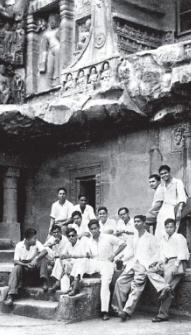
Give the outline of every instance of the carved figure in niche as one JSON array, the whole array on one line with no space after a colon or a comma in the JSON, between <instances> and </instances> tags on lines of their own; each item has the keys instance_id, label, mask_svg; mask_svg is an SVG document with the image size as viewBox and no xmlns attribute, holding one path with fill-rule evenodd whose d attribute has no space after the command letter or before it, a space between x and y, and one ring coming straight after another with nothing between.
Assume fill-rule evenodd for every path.
<instances>
[{"instance_id":1,"label":"carved figure in niche","mask_svg":"<svg viewBox=\"0 0 191 335\"><path fill-rule=\"evenodd\" d=\"M86 77L84 73L84 70L80 70L78 75L77 82L77 86L80 90L84 90L86 86Z\"/></svg>"},{"instance_id":2,"label":"carved figure in niche","mask_svg":"<svg viewBox=\"0 0 191 335\"><path fill-rule=\"evenodd\" d=\"M8 102L10 95L10 88L9 79L4 75L5 73L5 66L2 64L0 64L0 103L2 104L6 104Z\"/></svg>"},{"instance_id":3,"label":"carved figure in niche","mask_svg":"<svg viewBox=\"0 0 191 335\"><path fill-rule=\"evenodd\" d=\"M80 26L79 27L79 40L77 44L77 50L82 50L86 44L88 40L90 34L91 20L89 17L85 22L85 23Z\"/></svg>"},{"instance_id":4,"label":"carved figure in niche","mask_svg":"<svg viewBox=\"0 0 191 335\"><path fill-rule=\"evenodd\" d=\"M185 129L181 126L180 126L174 130L174 142L176 146L181 147L182 147L184 137L184 133Z\"/></svg>"},{"instance_id":5,"label":"carved figure in niche","mask_svg":"<svg viewBox=\"0 0 191 335\"><path fill-rule=\"evenodd\" d=\"M92 88L95 89L96 87L96 85L98 81L98 75L97 70L95 66L93 66L92 68L91 66L90 73L88 83L91 84Z\"/></svg>"},{"instance_id":6,"label":"carved figure in niche","mask_svg":"<svg viewBox=\"0 0 191 335\"><path fill-rule=\"evenodd\" d=\"M70 73L68 73L67 76L66 80L65 87L64 87L66 91L74 88L75 86L72 74Z\"/></svg>"},{"instance_id":7,"label":"carved figure in niche","mask_svg":"<svg viewBox=\"0 0 191 335\"><path fill-rule=\"evenodd\" d=\"M47 23L45 19L43 18L38 18L36 22L36 31L38 32L42 32L47 29Z\"/></svg>"},{"instance_id":8,"label":"carved figure in niche","mask_svg":"<svg viewBox=\"0 0 191 335\"><path fill-rule=\"evenodd\" d=\"M12 89L12 95L14 103L15 103L19 104L24 102L25 92L25 84L19 73L15 73L15 74L12 81L12 86L11 91Z\"/></svg>"},{"instance_id":9,"label":"carved figure in niche","mask_svg":"<svg viewBox=\"0 0 191 335\"><path fill-rule=\"evenodd\" d=\"M101 80L104 81L109 81L109 80L111 76L111 71L110 66L108 61L106 61L105 63L104 61L103 68L103 69L101 73Z\"/></svg>"},{"instance_id":10,"label":"carved figure in niche","mask_svg":"<svg viewBox=\"0 0 191 335\"><path fill-rule=\"evenodd\" d=\"M24 23L20 21L20 22L17 23L15 29L16 27L15 32L15 36L14 43L18 46L16 47L20 46L23 47L24 45L25 38Z\"/></svg>"},{"instance_id":11,"label":"carved figure in niche","mask_svg":"<svg viewBox=\"0 0 191 335\"><path fill-rule=\"evenodd\" d=\"M130 73L130 64L126 61L128 60L122 59L122 61L118 68L118 74L119 80L122 80L129 81Z\"/></svg>"},{"instance_id":12,"label":"carved figure in niche","mask_svg":"<svg viewBox=\"0 0 191 335\"><path fill-rule=\"evenodd\" d=\"M58 26L59 21L58 19L58 15L56 15L50 14L49 18L48 19L48 28L43 34L41 42L39 62L39 69L40 73L47 73L47 75L48 81L50 86L53 86L59 83L60 69L60 32Z\"/></svg>"},{"instance_id":13,"label":"carved figure in niche","mask_svg":"<svg viewBox=\"0 0 191 335\"><path fill-rule=\"evenodd\" d=\"M13 33L11 25L7 22L4 27L5 31L4 42L4 46L5 54L7 54L11 53L12 44L13 40Z\"/></svg>"}]
</instances>

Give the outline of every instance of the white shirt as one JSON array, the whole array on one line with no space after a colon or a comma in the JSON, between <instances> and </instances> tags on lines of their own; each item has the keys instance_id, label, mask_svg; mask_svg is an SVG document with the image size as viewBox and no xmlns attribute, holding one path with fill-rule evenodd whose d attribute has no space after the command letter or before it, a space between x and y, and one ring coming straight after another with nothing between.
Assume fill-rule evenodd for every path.
<instances>
[{"instance_id":1,"label":"white shirt","mask_svg":"<svg viewBox=\"0 0 191 335\"><path fill-rule=\"evenodd\" d=\"M82 223L81 224L79 227L77 224L73 223L71 224L70 225L69 223L68 228L74 228L79 236L80 235L81 235L87 232L90 233L87 225Z\"/></svg>"},{"instance_id":2,"label":"white shirt","mask_svg":"<svg viewBox=\"0 0 191 335\"><path fill-rule=\"evenodd\" d=\"M76 244L74 246L69 242L66 246L64 252L62 253L63 255L74 256L82 256L86 257L87 253L89 253L90 252L89 247L88 241L89 239L85 237L77 241Z\"/></svg>"},{"instance_id":3,"label":"white shirt","mask_svg":"<svg viewBox=\"0 0 191 335\"><path fill-rule=\"evenodd\" d=\"M161 203L163 200L163 193L162 188L158 186L154 193L152 205L153 208L155 204L160 201Z\"/></svg>"},{"instance_id":4,"label":"white shirt","mask_svg":"<svg viewBox=\"0 0 191 335\"><path fill-rule=\"evenodd\" d=\"M189 252L186 239L185 238L182 234L174 233L173 235L169 237L167 234L163 236L163 239L161 240L160 247L160 259L165 262L165 258L169 259L167 258L176 257L178 261L179 260L188 260L190 255L189 256Z\"/></svg>"},{"instance_id":5,"label":"white shirt","mask_svg":"<svg viewBox=\"0 0 191 335\"><path fill-rule=\"evenodd\" d=\"M87 204L85 208L83 214L82 212L79 204L78 204L73 207L73 212L75 211L79 211L82 215L82 224L88 225L88 224L91 219L95 219L96 218L95 215L93 207Z\"/></svg>"},{"instance_id":6,"label":"white shirt","mask_svg":"<svg viewBox=\"0 0 191 335\"><path fill-rule=\"evenodd\" d=\"M99 260L107 260L114 255L114 251L116 250L116 247L118 247L123 243L121 240L114 236L110 234L106 234L100 233L99 238L98 240L95 240L92 236L89 240L89 246L91 253L93 257Z\"/></svg>"},{"instance_id":7,"label":"white shirt","mask_svg":"<svg viewBox=\"0 0 191 335\"><path fill-rule=\"evenodd\" d=\"M122 233L119 237L119 238L128 243L130 239L131 241L137 233L137 231L134 226L134 220L131 218L126 225L122 219L119 219L119 220L116 225L116 231L121 232L121 231L125 231L125 233ZM128 234L129 233L131 234Z\"/></svg>"},{"instance_id":8,"label":"white shirt","mask_svg":"<svg viewBox=\"0 0 191 335\"><path fill-rule=\"evenodd\" d=\"M159 247L156 238L151 234L146 231L145 232L140 238L137 234L134 240L134 253L135 257L134 260L137 261L147 269L148 269L150 264L159 260Z\"/></svg>"},{"instance_id":9,"label":"white shirt","mask_svg":"<svg viewBox=\"0 0 191 335\"><path fill-rule=\"evenodd\" d=\"M162 183L158 186L159 191L162 191L163 193L163 198L164 204L175 206L179 203L181 202L186 203L187 197L185 191L184 185L182 181L180 179L172 178L172 179L168 185L166 186L164 182L160 182Z\"/></svg>"},{"instance_id":10,"label":"white shirt","mask_svg":"<svg viewBox=\"0 0 191 335\"><path fill-rule=\"evenodd\" d=\"M52 246L54 247L50 248L49 247L55 242L55 238L54 236L50 236L50 237L44 245L44 246L48 252L48 255L52 258L62 255L63 251L65 250L66 246L69 242L66 236L62 235L62 238L58 244Z\"/></svg>"},{"instance_id":11,"label":"white shirt","mask_svg":"<svg viewBox=\"0 0 191 335\"><path fill-rule=\"evenodd\" d=\"M74 209L74 207L72 203L67 200L65 200L64 204L60 204L59 201L57 201L52 204L50 216L52 218L56 220L54 221L63 220L68 220L71 216Z\"/></svg>"},{"instance_id":12,"label":"white shirt","mask_svg":"<svg viewBox=\"0 0 191 335\"><path fill-rule=\"evenodd\" d=\"M41 243L41 242L37 240L35 245L30 247L28 251L26 248L25 243L25 238L24 240L17 243L16 246L14 256L14 260L17 261L29 260L32 259L40 253L41 251L45 249Z\"/></svg>"},{"instance_id":13,"label":"white shirt","mask_svg":"<svg viewBox=\"0 0 191 335\"><path fill-rule=\"evenodd\" d=\"M100 230L102 233L107 233L108 230L113 230L113 233L117 232L116 231L116 221L113 219L107 218L106 222L104 223L101 222L101 220L99 220Z\"/></svg>"}]
</instances>

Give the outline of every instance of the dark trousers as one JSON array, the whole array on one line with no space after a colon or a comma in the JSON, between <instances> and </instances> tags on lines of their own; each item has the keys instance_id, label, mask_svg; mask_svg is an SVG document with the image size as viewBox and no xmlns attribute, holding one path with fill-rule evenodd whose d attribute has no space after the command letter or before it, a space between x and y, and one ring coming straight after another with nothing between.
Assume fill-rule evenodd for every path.
<instances>
[{"instance_id":1,"label":"dark trousers","mask_svg":"<svg viewBox=\"0 0 191 335\"><path fill-rule=\"evenodd\" d=\"M34 268L30 269L24 266L20 265L15 265L10 275L9 282L9 290L8 294L14 294L14 295L18 294L18 290L23 286L28 284L31 279L37 278L48 279L48 277L47 266L48 262L46 258L43 258L43 259L39 261L37 265Z\"/></svg>"}]
</instances>

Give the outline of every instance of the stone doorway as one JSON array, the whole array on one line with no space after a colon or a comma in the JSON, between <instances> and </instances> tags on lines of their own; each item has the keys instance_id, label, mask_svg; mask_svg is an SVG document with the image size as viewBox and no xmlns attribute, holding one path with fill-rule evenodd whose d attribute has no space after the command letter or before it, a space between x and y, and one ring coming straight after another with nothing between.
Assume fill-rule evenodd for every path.
<instances>
[{"instance_id":1,"label":"stone doorway","mask_svg":"<svg viewBox=\"0 0 191 335\"><path fill-rule=\"evenodd\" d=\"M94 208L95 211L96 207L96 176L94 175L92 176L78 178L76 181L77 183L77 191L78 195L81 194L82 194L86 195L88 199L88 203Z\"/></svg>"}]
</instances>

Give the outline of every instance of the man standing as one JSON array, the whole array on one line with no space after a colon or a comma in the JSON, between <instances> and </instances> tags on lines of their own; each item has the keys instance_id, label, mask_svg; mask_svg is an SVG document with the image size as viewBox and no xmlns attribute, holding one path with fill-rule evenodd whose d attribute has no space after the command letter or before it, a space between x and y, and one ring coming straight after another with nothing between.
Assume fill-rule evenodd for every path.
<instances>
[{"instance_id":1,"label":"man standing","mask_svg":"<svg viewBox=\"0 0 191 335\"><path fill-rule=\"evenodd\" d=\"M162 191L163 195L163 202L162 206L159 211L157 218L157 224L155 234L158 240L160 241L165 233L164 222L167 218L171 218L176 220L176 230L178 230L180 223L181 217L181 213L183 206L186 202L187 198L184 186L182 181L171 176L170 171L170 167L167 165L162 165L159 169L159 173L162 179L161 183L158 187L159 191Z\"/></svg>"},{"instance_id":2,"label":"man standing","mask_svg":"<svg viewBox=\"0 0 191 335\"><path fill-rule=\"evenodd\" d=\"M118 314L121 318L122 321L124 321L132 315L135 309L139 299L145 287L147 277L159 293L168 288L168 286L162 277L156 273L152 271L152 265L158 261L159 257L159 251L157 247L157 243L155 237L151 234L147 232L145 227L146 217L142 215L138 215L134 217L135 227L138 232L138 236L135 236L134 245L134 258L133 263L131 268L126 268L116 282L113 298L112 305L113 309L118 312ZM131 290L127 300L127 295L129 291L129 289Z\"/></svg>"},{"instance_id":3,"label":"man standing","mask_svg":"<svg viewBox=\"0 0 191 335\"><path fill-rule=\"evenodd\" d=\"M175 233L176 223L174 219L167 219L164 224L165 224L166 235L164 235L161 241L160 250L160 261L158 264L158 268L164 270L164 278L166 282L170 285L171 290L171 294L167 298L162 300L158 314L153 318L152 322L158 322L167 321L169 316L169 310L172 300L174 296L174 290L184 275L186 267L186 262L189 258L189 253L186 240L183 235Z\"/></svg>"},{"instance_id":4,"label":"man standing","mask_svg":"<svg viewBox=\"0 0 191 335\"><path fill-rule=\"evenodd\" d=\"M93 207L88 204L87 203L87 196L83 194L80 194L78 198L79 200L79 204L75 205L73 209L73 211L79 211L82 215L82 224L87 226L89 221L92 219L95 219L95 215Z\"/></svg>"},{"instance_id":5,"label":"man standing","mask_svg":"<svg viewBox=\"0 0 191 335\"><path fill-rule=\"evenodd\" d=\"M77 211L74 211L71 218L73 222L68 224L68 228L73 228L77 231L78 237L79 238L86 237L90 237L90 233L87 224L82 223L82 216L81 212Z\"/></svg>"},{"instance_id":6,"label":"man standing","mask_svg":"<svg viewBox=\"0 0 191 335\"><path fill-rule=\"evenodd\" d=\"M47 267L47 260L45 257L48 251L43 246L37 239L37 234L36 229L30 228L25 231L24 237L25 236L24 240L17 243L15 250L14 259L14 267L11 273L9 280L9 289L7 298L4 303L10 307L13 303L14 298L18 293L19 289L23 286L23 279L27 284L27 280L36 275L43 281L43 288L45 291L48 289L47 282L48 278Z\"/></svg>"},{"instance_id":7,"label":"man standing","mask_svg":"<svg viewBox=\"0 0 191 335\"><path fill-rule=\"evenodd\" d=\"M67 191L65 187L60 187L57 191L57 196L58 200L52 204L50 216L50 223L49 232L50 234L53 224L54 224L58 225L62 227L70 222L70 220L73 210L74 212L74 208L73 204L66 199L67 193Z\"/></svg>"},{"instance_id":8,"label":"man standing","mask_svg":"<svg viewBox=\"0 0 191 335\"><path fill-rule=\"evenodd\" d=\"M154 195L152 203L152 207L148 210L147 216L146 214L147 219L147 223L152 226L153 226L153 231L155 231L156 225L156 219L160 208L161 208L163 200L163 193L161 189L159 187L161 180L160 176L157 174L153 174L149 176L149 183L150 187L154 190Z\"/></svg>"}]
</instances>

